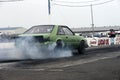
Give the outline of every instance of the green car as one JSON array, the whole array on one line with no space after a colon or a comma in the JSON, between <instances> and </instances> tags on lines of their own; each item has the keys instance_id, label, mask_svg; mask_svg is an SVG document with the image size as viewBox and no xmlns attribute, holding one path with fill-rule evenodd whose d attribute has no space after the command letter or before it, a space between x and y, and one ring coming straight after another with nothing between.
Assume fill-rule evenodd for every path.
<instances>
[{"instance_id":1,"label":"green car","mask_svg":"<svg viewBox=\"0 0 120 80\"><path fill-rule=\"evenodd\" d=\"M55 43L55 45L54 50L59 49L64 49L66 48L79 50L78 51L79 54L83 54L85 50L86 46L87 48L87 43L85 38L84 37L75 35L75 34L71 29L66 26L60 25L36 25L38 26L33 26L33 27L29 29L25 32L22 34L18 36L21 38L32 37L35 39L30 41L32 42L28 42L30 43L34 42L33 41L38 44L40 45L38 46L48 46L54 43ZM32 46L35 44L30 45Z\"/></svg>"}]
</instances>

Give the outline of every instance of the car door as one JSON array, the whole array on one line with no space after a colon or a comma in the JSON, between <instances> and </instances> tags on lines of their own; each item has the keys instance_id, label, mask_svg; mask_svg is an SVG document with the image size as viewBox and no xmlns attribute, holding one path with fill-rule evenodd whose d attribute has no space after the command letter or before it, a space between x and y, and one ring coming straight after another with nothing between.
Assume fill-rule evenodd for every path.
<instances>
[{"instance_id":1,"label":"car door","mask_svg":"<svg viewBox=\"0 0 120 80\"><path fill-rule=\"evenodd\" d=\"M65 44L70 46L71 45L72 46L76 44L77 40L75 37L73 32L66 26L59 26L58 31L58 37L62 39L63 40Z\"/></svg>"}]
</instances>

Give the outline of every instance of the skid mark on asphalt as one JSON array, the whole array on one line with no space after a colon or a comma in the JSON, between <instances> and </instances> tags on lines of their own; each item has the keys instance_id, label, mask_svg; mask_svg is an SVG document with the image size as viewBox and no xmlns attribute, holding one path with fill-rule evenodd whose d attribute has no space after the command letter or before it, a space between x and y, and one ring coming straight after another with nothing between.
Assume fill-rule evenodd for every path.
<instances>
[{"instance_id":1,"label":"skid mark on asphalt","mask_svg":"<svg viewBox=\"0 0 120 80\"><path fill-rule=\"evenodd\" d=\"M53 63L55 62L48 64L50 63L46 64L48 63L40 65L39 64L35 66L31 66L27 67L29 66L25 67L17 67L13 66L17 63L11 63L7 64L9 63L5 64L0 64L0 69L4 69L15 70L22 70L37 71L53 71L51 72L55 71L53 72L59 72L64 71L62 68L70 67L84 64L94 62L100 60L108 59L112 58L116 58L120 56L120 52L110 52L112 53L104 54L97 54L93 56L80 59L76 60L71 60L73 59L69 60L60 62L57 62Z\"/></svg>"},{"instance_id":2,"label":"skid mark on asphalt","mask_svg":"<svg viewBox=\"0 0 120 80\"><path fill-rule=\"evenodd\" d=\"M63 72L65 70L61 69L24 69L25 70L33 71L38 72L42 71L55 72ZM22 70L23 70L23 69L22 69Z\"/></svg>"},{"instance_id":3,"label":"skid mark on asphalt","mask_svg":"<svg viewBox=\"0 0 120 80\"><path fill-rule=\"evenodd\" d=\"M0 69L1 69L14 65L16 63L1 63L0 65Z\"/></svg>"},{"instance_id":4,"label":"skid mark on asphalt","mask_svg":"<svg viewBox=\"0 0 120 80\"><path fill-rule=\"evenodd\" d=\"M109 54L104 54L100 55L102 54L97 54L96 56L85 59L81 59L73 61L70 61L58 63L52 65L48 65L47 68L63 68L68 67L75 66L87 63L96 62L94 61L102 60L106 59L115 58L119 56L120 56L120 52L114 52ZM44 67L44 65L42 66L38 66L40 67ZM45 67L46 69L46 66Z\"/></svg>"}]
</instances>

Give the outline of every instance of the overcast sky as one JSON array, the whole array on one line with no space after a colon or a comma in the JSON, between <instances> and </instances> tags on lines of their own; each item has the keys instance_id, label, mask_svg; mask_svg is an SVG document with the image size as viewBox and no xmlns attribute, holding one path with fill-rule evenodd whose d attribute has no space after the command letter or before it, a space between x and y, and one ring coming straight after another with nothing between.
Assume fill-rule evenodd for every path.
<instances>
[{"instance_id":1,"label":"overcast sky","mask_svg":"<svg viewBox=\"0 0 120 80\"><path fill-rule=\"evenodd\" d=\"M71 27L90 27L91 25L91 19L90 6L86 7L69 7L54 5L54 3L56 2L52 1L51 6L51 15L48 15L48 5L47 1L49 0L23 0L25 1L11 2L5 2L0 3L0 27L24 27L29 28L34 25L49 24L58 24L67 25ZM114 0L114 1L104 4L96 6L93 6L94 20L95 27L96 26L109 26L120 25L120 0ZM95 4L100 3L106 1L104 0L97 0L95 1L97 2L91 2L95 0L57 0L60 1L65 1L72 2L70 1L79 2L83 2L88 1L91 3L83 3L77 4L79 3L73 4L75 3L69 4L66 5L82 5ZM67 4L65 3L61 3L59 2L59 4ZM105 0L108 1L110 0Z\"/></svg>"}]
</instances>

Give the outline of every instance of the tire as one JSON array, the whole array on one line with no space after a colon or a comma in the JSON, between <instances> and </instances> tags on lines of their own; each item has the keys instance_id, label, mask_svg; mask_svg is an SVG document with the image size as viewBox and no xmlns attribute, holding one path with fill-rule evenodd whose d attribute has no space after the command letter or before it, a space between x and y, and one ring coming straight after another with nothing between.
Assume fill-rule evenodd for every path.
<instances>
[{"instance_id":1,"label":"tire","mask_svg":"<svg viewBox=\"0 0 120 80\"><path fill-rule=\"evenodd\" d=\"M58 49L62 49L63 47L63 41L61 40L57 40L56 45L57 50Z\"/></svg>"},{"instance_id":2,"label":"tire","mask_svg":"<svg viewBox=\"0 0 120 80\"><path fill-rule=\"evenodd\" d=\"M63 41L61 40L57 40L56 43L56 45L54 49L54 52L56 52L63 49L64 45Z\"/></svg>"},{"instance_id":3,"label":"tire","mask_svg":"<svg viewBox=\"0 0 120 80\"><path fill-rule=\"evenodd\" d=\"M84 54L85 52L85 41L81 41L79 45L78 52L78 54Z\"/></svg>"}]
</instances>

